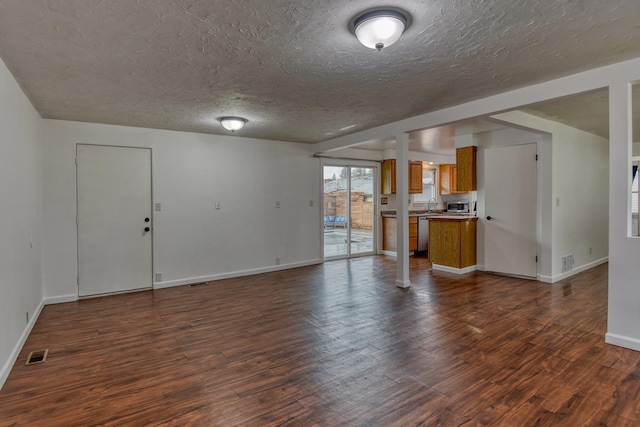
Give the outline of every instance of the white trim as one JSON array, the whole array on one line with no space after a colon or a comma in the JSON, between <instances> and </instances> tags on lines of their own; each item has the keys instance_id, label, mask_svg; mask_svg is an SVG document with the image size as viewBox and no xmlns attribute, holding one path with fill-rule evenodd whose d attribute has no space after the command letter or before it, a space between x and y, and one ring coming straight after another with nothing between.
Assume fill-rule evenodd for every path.
<instances>
[{"instance_id":1,"label":"white trim","mask_svg":"<svg viewBox=\"0 0 640 427\"><path fill-rule=\"evenodd\" d=\"M411 285L411 284L410 280L396 280L395 284L397 287L405 289L410 287Z\"/></svg>"},{"instance_id":2,"label":"white trim","mask_svg":"<svg viewBox=\"0 0 640 427\"><path fill-rule=\"evenodd\" d=\"M76 295L71 294L69 295L65 295L54 297L47 297L43 299L44 305L61 304L59 303L73 302L78 301L79 297Z\"/></svg>"},{"instance_id":3,"label":"white trim","mask_svg":"<svg viewBox=\"0 0 640 427\"><path fill-rule=\"evenodd\" d=\"M161 289L201 282L205 282L240 277L253 275L284 270L313 265L320 264L324 261L320 259L314 260L275 266L266 267L248 270L238 271L213 275L188 278L170 281L157 282L153 284L153 289Z\"/></svg>"},{"instance_id":4,"label":"white trim","mask_svg":"<svg viewBox=\"0 0 640 427\"><path fill-rule=\"evenodd\" d=\"M542 282L549 283L554 283L590 269L602 264L607 263L609 259L608 256L597 260L583 265L570 271L553 276L538 275L538 280Z\"/></svg>"},{"instance_id":5,"label":"white trim","mask_svg":"<svg viewBox=\"0 0 640 427\"><path fill-rule=\"evenodd\" d=\"M464 274L476 271L477 267L476 265L471 266L467 267L461 269L447 266L439 265L434 263L433 265L432 263L432 270L442 271L457 274Z\"/></svg>"},{"instance_id":6,"label":"white trim","mask_svg":"<svg viewBox=\"0 0 640 427\"><path fill-rule=\"evenodd\" d=\"M28 337L40 314L45 304L44 299L42 299L29 321L15 346L0 371L0 388L1 390L12 369Z\"/></svg>"},{"instance_id":7,"label":"white trim","mask_svg":"<svg viewBox=\"0 0 640 427\"><path fill-rule=\"evenodd\" d=\"M626 348L637 351L640 351L640 340L633 338L607 332L605 336L605 341L606 343Z\"/></svg>"}]
</instances>

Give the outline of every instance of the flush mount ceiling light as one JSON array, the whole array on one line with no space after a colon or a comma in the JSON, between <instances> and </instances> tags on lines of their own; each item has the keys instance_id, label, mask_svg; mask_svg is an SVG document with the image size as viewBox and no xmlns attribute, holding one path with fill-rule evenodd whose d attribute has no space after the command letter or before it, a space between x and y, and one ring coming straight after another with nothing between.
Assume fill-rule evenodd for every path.
<instances>
[{"instance_id":1,"label":"flush mount ceiling light","mask_svg":"<svg viewBox=\"0 0 640 427\"><path fill-rule=\"evenodd\" d=\"M377 8L362 13L353 19L350 24L350 29L360 42L366 47L380 51L384 48L390 46L396 42L409 25L410 21L410 17L408 13L396 8Z\"/></svg>"},{"instance_id":2,"label":"flush mount ceiling light","mask_svg":"<svg viewBox=\"0 0 640 427\"><path fill-rule=\"evenodd\" d=\"M229 116L227 117L221 117L219 120L222 126L226 129L233 132L242 129L249 120L239 117L233 117Z\"/></svg>"}]
</instances>

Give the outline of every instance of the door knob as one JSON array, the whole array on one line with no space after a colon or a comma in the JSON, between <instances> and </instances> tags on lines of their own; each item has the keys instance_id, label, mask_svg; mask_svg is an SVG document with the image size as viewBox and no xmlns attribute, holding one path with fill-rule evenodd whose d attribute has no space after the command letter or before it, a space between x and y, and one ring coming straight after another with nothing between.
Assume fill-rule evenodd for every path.
<instances>
[{"instance_id":1,"label":"door knob","mask_svg":"<svg viewBox=\"0 0 640 427\"><path fill-rule=\"evenodd\" d=\"M150 227L145 227L144 230L145 232L149 232L150 231Z\"/></svg>"},{"instance_id":2,"label":"door knob","mask_svg":"<svg viewBox=\"0 0 640 427\"><path fill-rule=\"evenodd\" d=\"M146 222L149 222L150 220L151 219L147 217L143 220Z\"/></svg>"},{"instance_id":3,"label":"door knob","mask_svg":"<svg viewBox=\"0 0 640 427\"><path fill-rule=\"evenodd\" d=\"M491 216L487 216L486 218L487 220L491 220L493 218Z\"/></svg>"}]
</instances>

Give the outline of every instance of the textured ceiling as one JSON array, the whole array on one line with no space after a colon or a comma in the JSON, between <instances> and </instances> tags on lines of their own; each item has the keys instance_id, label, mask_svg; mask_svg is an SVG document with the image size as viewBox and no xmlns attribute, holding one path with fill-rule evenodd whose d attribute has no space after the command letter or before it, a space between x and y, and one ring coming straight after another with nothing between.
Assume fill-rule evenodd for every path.
<instances>
[{"instance_id":1,"label":"textured ceiling","mask_svg":"<svg viewBox=\"0 0 640 427\"><path fill-rule=\"evenodd\" d=\"M545 80L640 56L639 0L428 0L396 0L387 3L406 9L414 21L398 43L380 52L362 47L348 31L348 21L357 13L382 3L365 0L309 0L305 1L261 0L1 0L0 5L0 55L42 116L48 118L225 134L215 119L224 115L240 115L250 120L239 136L306 142L317 142Z\"/></svg>"}]
</instances>

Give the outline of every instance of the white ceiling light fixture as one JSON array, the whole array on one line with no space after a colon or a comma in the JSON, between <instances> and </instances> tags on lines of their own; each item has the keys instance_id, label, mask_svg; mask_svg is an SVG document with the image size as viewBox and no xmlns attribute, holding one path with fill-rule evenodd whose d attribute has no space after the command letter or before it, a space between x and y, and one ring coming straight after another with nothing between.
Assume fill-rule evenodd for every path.
<instances>
[{"instance_id":1,"label":"white ceiling light fixture","mask_svg":"<svg viewBox=\"0 0 640 427\"><path fill-rule=\"evenodd\" d=\"M221 125L226 129L232 132L242 129L249 120L239 117L226 116L228 117L221 117L219 120Z\"/></svg>"},{"instance_id":2,"label":"white ceiling light fixture","mask_svg":"<svg viewBox=\"0 0 640 427\"><path fill-rule=\"evenodd\" d=\"M384 48L390 46L396 42L408 27L410 23L410 15L405 11L395 8L378 8L366 11L355 17L350 24L350 29L359 41L366 47L380 51Z\"/></svg>"}]
</instances>

